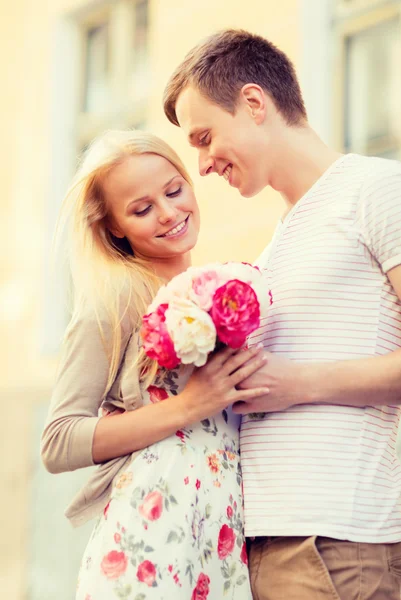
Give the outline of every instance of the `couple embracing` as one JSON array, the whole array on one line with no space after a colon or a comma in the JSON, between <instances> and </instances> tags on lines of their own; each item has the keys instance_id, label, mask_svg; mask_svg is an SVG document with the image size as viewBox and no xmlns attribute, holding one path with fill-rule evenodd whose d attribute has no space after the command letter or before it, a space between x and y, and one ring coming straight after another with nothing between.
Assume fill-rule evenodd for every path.
<instances>
[{"instance_id":1,"label":"couple embracing","mask_svg":"<svg viewBox=\"0 0 401 600\"><path fill-rule=\"evenodd\" d=\"M165 91L164 108L169 120L180 128L198 152L200 175L219 174L242 194L242 210L252 210L252 197L268 186L281 193L287 208L269 244L257 261L275 302L246 349L237 351L227 348L213 354L202 368L159 369L141 350L139 331L144 314L160 286L188 268L199 230L199 211L190 177L176 153L160 139L145 132L107 132L90 145L65 200L64 210L70 222L70 256L75 295L74 313L66 335L59 372L42 441L42 457L47 468L53 473L99 465L66 512L74 525L98 515L79 573L77 600L168 600L173 599L206 600L399 600L401 576L401 468L396 451L401 385L401 163L330 150L310 127L294 69L288 58L265 38L239 30L225 30L196 46L172 75Z\"/></svg>"}]
</instances>

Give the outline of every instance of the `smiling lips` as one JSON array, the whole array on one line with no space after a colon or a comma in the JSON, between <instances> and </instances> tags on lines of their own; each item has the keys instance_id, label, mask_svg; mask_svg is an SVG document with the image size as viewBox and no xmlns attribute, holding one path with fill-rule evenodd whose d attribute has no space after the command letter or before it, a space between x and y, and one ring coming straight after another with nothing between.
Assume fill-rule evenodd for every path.
<instances>
[{"instance_id":1,"label":"smiling lips","mask_svg":"<svg viewBox=\"0 0 401 600\"><path fill-rule=\"evenodd\" d=\"M180 233L185 227L187 223L189 216L186 219L173 228L171 229L167 232L166 233L159 236L157 237L171 237L176 235Z\"/></svg>"}]
</instances>

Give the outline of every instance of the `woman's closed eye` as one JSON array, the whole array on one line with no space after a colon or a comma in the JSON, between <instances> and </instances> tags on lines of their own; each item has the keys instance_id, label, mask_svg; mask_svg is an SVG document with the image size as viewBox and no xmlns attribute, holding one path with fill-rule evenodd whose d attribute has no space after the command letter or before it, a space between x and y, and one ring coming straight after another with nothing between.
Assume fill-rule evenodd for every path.
<instances>
[{"instance_id":1,"label":"woman's closed eye","mask_svg":"<svg viewBox=\"0 0 401 600\"><path fill-rule=\"evenodd\" d=\"M150 210L152 206L153 205L148 205L147 207L139 211L138 210L133 213L137 216L145 216Z\"/></svg>"},{"instance_id":2,"label":"woman's closed eye","mask_svg":"<svg viewBox=\"0 0 401 600\"><path fill-rule=\"evenodd\" d=\"M169 197L173 197L173 198L177 196L181 193L182 189L182 186L179 186L178 188L170 192L166 193L166 196Z\"/></svg>"}]
</instances>

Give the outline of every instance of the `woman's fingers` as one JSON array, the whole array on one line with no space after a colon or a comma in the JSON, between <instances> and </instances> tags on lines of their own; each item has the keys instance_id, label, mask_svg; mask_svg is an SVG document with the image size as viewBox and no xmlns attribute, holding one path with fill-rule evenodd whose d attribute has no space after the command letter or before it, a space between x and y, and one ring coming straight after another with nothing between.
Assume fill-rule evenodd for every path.
<instances>
[{"instance_id":1,"label":"woman's fingers","mask_svg":"<svg viewBox=\"0 0 401 600\"><path fill-rule=\"evenodd\" d=\"M267 357L264 353L260 353L254 356L243 365L232 373L230 376L230 381L234 387L252 375L267 363Z\"/></svg>"},{"instance_id":2,"label":"woman's fingers","mask_svg":"<svg viewBox=\"0 0 401 600\"><path fill-rule=\"evenodd\" d=\"M263 347L261 344L251 348L238 350L226 359L223 365L223 371L225 375L230 375L236 371L250 361L259 355L263 357Z\"/></svg>"}]
</instances>

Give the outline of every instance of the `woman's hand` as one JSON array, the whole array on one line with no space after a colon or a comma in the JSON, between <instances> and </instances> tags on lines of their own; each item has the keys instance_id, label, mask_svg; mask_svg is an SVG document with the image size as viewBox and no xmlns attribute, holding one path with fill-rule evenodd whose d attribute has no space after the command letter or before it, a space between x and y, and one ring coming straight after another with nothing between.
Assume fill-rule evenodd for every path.
<instances>
[{"instance_id":1,"label":"woman's hand","mask_svg":"<svg viewBox=\"0 0 401 600\"><path fill-rule=\"evenodd\" d=\"M177 397L181 402L190 422L198 421L216 414L235 402L243 402L268 393L268 387L255 387L251 389L237 389L236 387L263 366L266 360L262 346L256 346L249 349L235 350L228 348L218 352L209 359L206 365L195 370L181 394Z\"/></svg>"}]
</instances>

